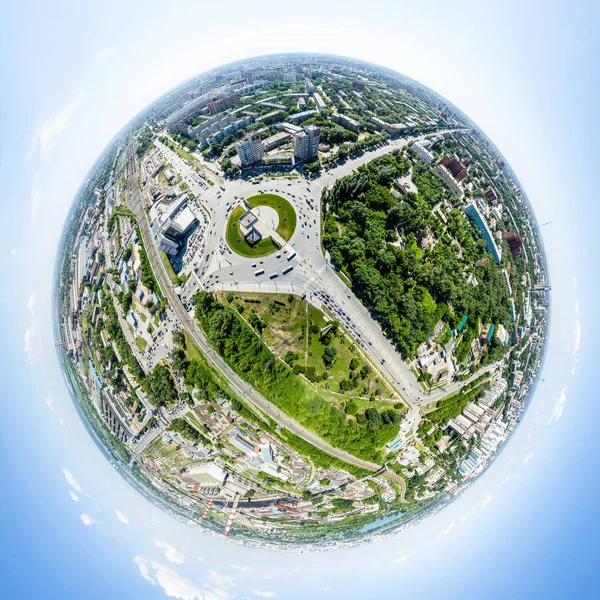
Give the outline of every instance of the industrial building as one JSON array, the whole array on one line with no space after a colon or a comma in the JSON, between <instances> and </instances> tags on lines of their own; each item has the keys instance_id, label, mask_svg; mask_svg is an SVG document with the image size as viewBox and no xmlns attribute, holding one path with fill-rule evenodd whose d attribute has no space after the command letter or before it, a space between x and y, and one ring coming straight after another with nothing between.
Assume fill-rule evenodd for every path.
<instances>
[{"instance_id":1,"label":"industrial building","mask_svg":"<svg viewBox=\"0 0 600 600\"><path fill-rule=\"evenodd\" d=\"M182 241L198 220L187 205L188 199L187 195L183 195L178 200L174 201L167 211L153 221L151 225L151 230L156 241L158 248L170 255L178 254Z\"/></svg>"}]
</instances>

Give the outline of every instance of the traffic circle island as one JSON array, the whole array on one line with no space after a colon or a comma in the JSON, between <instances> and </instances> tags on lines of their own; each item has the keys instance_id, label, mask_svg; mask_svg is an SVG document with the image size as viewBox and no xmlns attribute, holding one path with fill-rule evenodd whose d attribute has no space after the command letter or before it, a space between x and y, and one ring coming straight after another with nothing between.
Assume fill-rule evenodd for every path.
<instances>
[{"instance_id":1,"label":"traffic circle island","mask_svg":"<svg viewBox=\"0 0 600 600\"><path fill-rule=\"evenodd\" d=\"M269 193L252 196L244 200L232 210L226 225L226 239L228 244L233 251L242 256L251 258L269 255L281 248L292 236L295 230L297 221L296 211L290 202L281 196Z\"/></svg>"}]
</instances>

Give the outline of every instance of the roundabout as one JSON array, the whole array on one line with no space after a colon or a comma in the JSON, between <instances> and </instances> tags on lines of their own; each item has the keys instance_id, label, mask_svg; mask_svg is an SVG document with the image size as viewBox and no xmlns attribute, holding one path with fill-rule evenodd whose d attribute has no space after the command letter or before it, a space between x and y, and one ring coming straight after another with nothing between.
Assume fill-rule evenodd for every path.
<instances>
[{"instance_id":1,"label":"roundabout","mask_svg":"<svg viewBox=\"0 0 600 600\"><path fill-rule=\"evenodd\" d=\"M123 166L109 177L97 172L93 183L107 198L82 211L62 252L71 269L61 288L61 336L68 366L75 369L91 399L80 400L98 436L119 462L136 468L124 472L152 494L158 489L185 520L228 537L233 517L239 541L285 547L340 546L387 534L441 507L482 471L518 423L545 344L543 313L533 316L537 300L529 291L544 289L544 261L516 185L494 188L496 179L477 158L483 151L481 134L463 122L448 123L438 115L435 98L426 104L380 79L387 96L397 97L396 119L413 123L388 135L341 133L357 142L318 152L319 176L305 178L301 161L286 177L225 173L225 157L183 152L167 127L155 126L153 143L141 154L141 135L114 149L114 164ZM268 147L280 142L306 150L299 127L281 123L290 132L252 138ZM360 122L337 115L336 122L317 116L324 132L337 126L361 127ZM177 183L166 189L153 173L162 164ZM277 89L266 83L253 93L257 105ZM86 323L99 315L98 331L84 335ZM81 277L103 292L96 302ZM403 115L408 100L420 127ZM351 94L352 84L340 76L335 84ZM364 66L365 79L379 79L379 73ZM82 264L103 253L106 264ZM328 77L316 79L334 97ZM511 349L520 345L518 364Z\"/></svg>"},{"instance_id":2,"label":"roundabout","mask_svg":"<svg viewBox=\"0 0 600 600\"><path fill-rule=\"evenodd\" d=\"M286 244L291 238L296 228L297 219L296 211L290 202L281 196L269 193L255 195L245 199L232 210L226 225L226 239L229 246L235 253L243 257L252 258L266 256L275 252Z\"/></svg>"}]
</instances>

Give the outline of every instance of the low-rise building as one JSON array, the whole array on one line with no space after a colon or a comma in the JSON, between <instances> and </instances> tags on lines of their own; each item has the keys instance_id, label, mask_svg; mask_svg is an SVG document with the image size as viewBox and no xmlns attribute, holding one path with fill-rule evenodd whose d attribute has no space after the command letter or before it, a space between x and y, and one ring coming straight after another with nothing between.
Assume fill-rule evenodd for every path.
<instances>
[{"instance_id":1,"label":"low-rise building","mask_svg":"<svg viewBox=\"0 0 600 600\"><path fill-rule=\"evenodd\" d=\"M331 117L331 121L342 126L351 131L358 133L360 127L359 122L349 116L334 112Z\"/></svg>"},{"instance_id":2,"label":"low-rise building","mask_svg":"<svg viewBox=\"0 0 600 600\"><path fill-rule=\"evenodd\" d=\"M318 111L321 112L326 109L326 105L320 94L316 91L313 95L314 100Z\"/></svg>"},{"instance_id":3,"label":"low-rise building","mask_svg":"<svg viewBox=\"0 0 600 600\"><path fill-rule=\"evenodd\" d=\"M301 123L306 120L318 114L317 110L312 109L290 115L288 118L292 123L297 124Z\"/></svg>"},{"instance_id":4,"label":"low-rise building","mask_svg":"<svg viewBox=\"0 0 600 600\"><path fill-rule=\"evenodd\" d=\"M460 183L456 181L448 169L442 164L439 164L434 167L434 171L442 180L450 190L453 194L460 198L464 197L464 192Z\"/></svg>"},{"instance_id":5,"label":"low-rise building","mask_svg":"<svg viewBox=\"0 0 600 600\"><path fill-rule=\"evenodd\" d=\"M393 135L401 133L408 129L407 125L400 123L388 123L377 117L373 116L369 117L369 121L377 127L386 131L388 134Z\"/></svg>"},{"instance_id":6,"label":"low-rise building","mask_svg":"<svg viewBox=\"0 0 600 600\"><path fill-rule=\"evenodd\" d=\"M486 220L481 214L474 202L472 202L466 207L465 211L468 216L472 217L481 234L486 242L488 250L492 255L495 262L498 263L501 261L502 253L501 249L497 246L492 233L487 224ZM444 168L440 164L438 167Z\"/></svg>"},{"instance_id":7,"label":"low-rise building","mask_svg":"<svg viewBox=\"0 0 600 600\"><path fill-rule=\"evenodd\" d=\"M267 138L262 142L265 152L272 150L282 145L291 140L291 134L284 132L280 132Z\"/></svg>"},{"instance_id":8,"label":"low-rise building","mask_svg":"<svg viewBox=\"0 0 600 600\"><path fill-rule=\"evenodd\" d=\"M433 154L428 148L424 142L415 142L412 147L414 151L421 160L427 165L431 164L434 159L435 158Z\"/></svg>"}]
</instances>

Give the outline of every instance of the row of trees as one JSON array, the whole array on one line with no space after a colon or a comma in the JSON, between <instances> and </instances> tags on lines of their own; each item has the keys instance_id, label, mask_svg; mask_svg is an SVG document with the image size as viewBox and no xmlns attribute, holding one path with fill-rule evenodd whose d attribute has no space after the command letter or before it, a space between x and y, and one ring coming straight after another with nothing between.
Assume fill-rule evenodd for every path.
<instances>
[{"instance_id":1,"label":"row of trees","mask_svg":"<svg viewBox=\"0 0 600 600\"><path fill-rule=\"evenodd\" d=\"M309 428L333 445L365 459L379 461L382 457L379 449L396 435L398 426L386 422L377 428L370 427L368 423L360 424L354 419L347 418L346 414L322 398L305 382L274 356L260 339L232 309L220 303L209 293L201 292L195 296L196 317L200 322L211 344L237 373L293 418Z\"/></svg>"}]
</instances>

